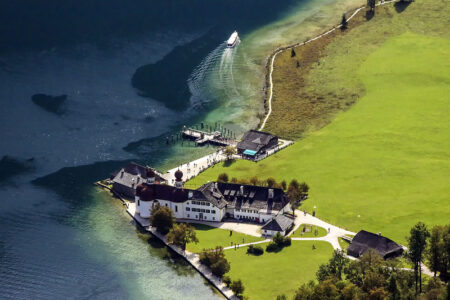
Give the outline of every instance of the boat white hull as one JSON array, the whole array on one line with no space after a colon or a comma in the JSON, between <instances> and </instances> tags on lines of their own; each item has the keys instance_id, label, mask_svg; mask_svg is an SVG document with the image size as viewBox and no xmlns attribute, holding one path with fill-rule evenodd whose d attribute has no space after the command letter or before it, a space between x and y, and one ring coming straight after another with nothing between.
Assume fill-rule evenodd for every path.
<instances>
[{"instance_id":1,"label":"boat white hull","mask_svg":"<svg viewBox=\"0 0 450 300\"><path fill-rule=\"evenodd\" d=\"M238 43L239 39L239 37L237 31L233 32L229 39L227 41L227 48L233 48Z\"/></svg>"}]
</instances>

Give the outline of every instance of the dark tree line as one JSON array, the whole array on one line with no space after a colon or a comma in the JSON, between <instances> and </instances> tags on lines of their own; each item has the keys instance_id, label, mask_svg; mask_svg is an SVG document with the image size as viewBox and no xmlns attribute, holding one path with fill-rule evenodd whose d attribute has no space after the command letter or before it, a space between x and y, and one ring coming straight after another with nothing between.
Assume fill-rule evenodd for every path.
<instances>
[{"instance_id":1,"label":"dark tree line","mask_svg":"<svg viewBox=\"0 0 450 300\"><path fill-rule=\"evenodd\" d=\"M450 251L450 225L433 227L430 233L425 225L420 222L411 228L408 240L408 250L405 254L413 266L414 272L402 269L402 265L398 259L384 260L375 251L369 250L358 260L350 261L341 250L336 250L329 262L320 266L316 274L317 284L313 281L303 285L297 290L294 299L299 300L340 299L389 299L393 300L408 299L449 299L450 283L444 284L448 279L448 275ZM422 287L421 264L425 261L429 263L431 270L435 272L435 276L429 279L426 284ZM436 277L439 272L440 278Z\"/></svg>"}]
</instances>

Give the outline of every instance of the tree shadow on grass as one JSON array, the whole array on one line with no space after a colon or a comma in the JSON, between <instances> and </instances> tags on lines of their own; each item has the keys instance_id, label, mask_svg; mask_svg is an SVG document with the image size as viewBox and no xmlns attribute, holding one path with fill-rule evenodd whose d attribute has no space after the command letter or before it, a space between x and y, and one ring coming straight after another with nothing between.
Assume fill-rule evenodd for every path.
<instances>
[{"instance_id":1,"label":"tree shadow on grass","mask_svg":"<svg viewBox=\"0 0 450 300\"><path fill-rule=\"evenodd\" d=\"M366 11L365 17L367 21L369 21L374 17L375 13L375 12L371 10L367 10L369 11Z\"/></svg>"},{"instance_id":2,"label":"tree shadow on grass","mask_svg":"<svg viewBox=\"0 0 450 300\"><path fill-rule=\"evenodd\" d=\"M229 167L237 161L234 159L230 159L232 160L226 160L223 164L224 167Z\"/></svg>"},{"instance_id":3,"label":"tree shadow on grass","mask_svg":"<svg viewBox=\"0 0 450 300\"><path fill-rule=\"evenodd\" d=\"M399 2L395 2L394 6L397 13L402 13L411 3L411 1L397 1Z\"/></svg>"}]
</instances>

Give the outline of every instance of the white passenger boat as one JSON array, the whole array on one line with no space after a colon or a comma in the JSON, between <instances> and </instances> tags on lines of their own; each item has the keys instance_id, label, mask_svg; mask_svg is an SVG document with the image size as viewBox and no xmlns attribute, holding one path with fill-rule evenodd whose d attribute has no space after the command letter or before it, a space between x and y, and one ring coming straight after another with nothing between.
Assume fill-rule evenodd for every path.
<instances>
[{"instance_id":1,"label":"white passenger boat","mask_svg":"<svg viewBox=\"0 0 450 300\"><path fill-rule=\"evenodd\" d=\"M227 46L228 48L232 48L236 45L239 40L238 32L236 31L234 31L231 35L227 41Z\"/></svg>"}]
</instances>

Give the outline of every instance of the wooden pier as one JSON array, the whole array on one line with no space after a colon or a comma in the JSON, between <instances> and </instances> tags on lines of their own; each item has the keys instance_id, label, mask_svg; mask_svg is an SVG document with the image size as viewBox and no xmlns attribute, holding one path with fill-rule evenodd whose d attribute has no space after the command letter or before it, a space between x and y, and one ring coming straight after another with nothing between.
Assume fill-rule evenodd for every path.
<instances>
[{"instance_id":1,"label":"wooden pier","mask_svg":"<svg viewBox=\"0 0 450 300\"><path fill-rule=\"evenodd\" d=\"M203 131L191 128L183 130L183 137L189 138L194 140L197 145L202 145L208 143L221 146L237 146L237 141L233 139L229 139L222 136L222 133L218 131L210 132Z\"/></svg>"}]
</instances>

